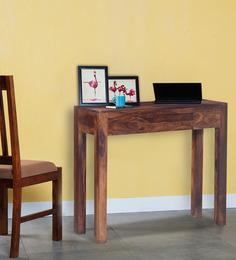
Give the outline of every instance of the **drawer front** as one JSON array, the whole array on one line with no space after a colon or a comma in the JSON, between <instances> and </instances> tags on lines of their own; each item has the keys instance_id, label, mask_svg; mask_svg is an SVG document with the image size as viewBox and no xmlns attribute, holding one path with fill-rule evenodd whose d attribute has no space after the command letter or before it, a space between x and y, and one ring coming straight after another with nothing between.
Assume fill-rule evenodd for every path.
<instances>
[{"instance_id":1,"label":"drawer front","mask_svg":"<svg viewBox=\"0 0 236 260\"><path fill-rule=\"evenodd\" d=\"M161 113L163 114L157 113L131 113L133 114L119 116L111 118L109 118L108 123L108 134L111 135L124 134L141 133L145 133L165 131L171 131L178 130L191 129L193 123L194 117L194 113Z\"/></svg>"}]
</instances>

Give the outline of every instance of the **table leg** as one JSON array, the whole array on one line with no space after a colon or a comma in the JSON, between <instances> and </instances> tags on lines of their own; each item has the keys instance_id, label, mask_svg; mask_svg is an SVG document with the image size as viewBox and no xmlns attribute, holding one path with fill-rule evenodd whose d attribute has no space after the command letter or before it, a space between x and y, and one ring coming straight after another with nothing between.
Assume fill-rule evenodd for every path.
<instances>
[{"instance_id":1,"label":"table leg","mask_svg":"<svg viewBox=\"0 0 236 260\"><path fill-rule=\"evenodd\" d=\"M81 234L86 232L86 134L82 132L80 128L78 126L77 115L75 115L75 119L74 140L74 228L75 232Z\"/></svg>"},{"instance_id":2,"label":"table leg","mask_svg":"<svg viewBox=\"0 0 236 260\"><path fill-rule=\"evenodd\" d=\"M95 163L94 168L95 168L94 175L94 191L95 201L94 199L95 205L94 204L95 211L95 216L94 223L95 235L97 242L102 243L106 242L107 238L107 137L106 132L103 126L99 126L95 134L94 141L94 159Z\"/></svg>"},{"instance_id":3,"label":"table leg","mask_svg":"<svg viewBox=\"0 0 236 260\"><path fill-rule=\"evenodd\" d=\"M203 161L203 129L192 130L192 168L191 189L191 212L192 216L197 217L201 217L202 215L202 181Z\"/></svg>"},{"instance_id":4,"label":"table leg","mask_svg":"<svg viewBox=\"0 0 236 260\"><path fill-rule=\"evenodd\" d=\"M214 214L214 219L217 225L225 225L226 223L226 179L227 157L227 109L226 111L223 115L221 126L220 128L215 129L215 183Z\"/></svg>"}]
</instances>

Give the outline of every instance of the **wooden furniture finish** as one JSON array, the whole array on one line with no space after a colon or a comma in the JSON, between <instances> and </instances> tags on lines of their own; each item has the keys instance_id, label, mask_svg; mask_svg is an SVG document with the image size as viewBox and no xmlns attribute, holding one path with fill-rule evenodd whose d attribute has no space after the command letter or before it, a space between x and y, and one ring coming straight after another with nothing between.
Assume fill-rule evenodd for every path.
<instances>
[{"instance_id":1,"label":"wooden furniture finish","mask_svg":"<svg viewBox=\"0 0 236 260\"><path fill-rule=\"evenodd\" d=\"M215 211L214 218L217 225L224 225L226 222L226 166L227 132L227 104L222 102L204 100L201 104L158 105L150 102L143 102L140 106L132 108L116 109L113 110L99 107L83 107L75 106L74 111L74 164L75 206L74 210L75 214L74 223L75 232L80 233L85 233L86 222L85 218L86 212L86 134L91 134L95 136L94 141L94 158L95 162L94 177L95 211L95 237L98 242L105 242L107 239L107 139L109 135L118 135L157 132L163 131L192 130L192 161L191 206L191 214L196 217L202 216L202 180L203 158L203 128L215 128Z\"/></svg>"},{"instance_id":2,"label":"wooden furniture finish","mask_svg":"<svg viewBox=\"0 0 236 260\"><path fill-rule=\"evenodd\" d=\"M10 256L12 258L17 257L19 253L20 225L21 223L48 215L53 215L52 239L57 241L62 239L62 218L61 197L62 181L61 168L57 166L55 171L43 173L26 177L22 176L21 171L20 149L19 145L17 125L15 98L13 80L13 76L0 76L0 130L1 136L2 154L0 157L0 165L12 165L12 178L0 178L0 235L8 235L8 188L13 188L13 205L12 228ZM21 216L22 188L31 185L42 183L52 181L52 192L53 204L51 209L25 216ZM7 139L6 122L4 110L3 94L4 91L6 91L8 107L11 153L11 156L9 152Z\"/></svg>"}]
</instances>

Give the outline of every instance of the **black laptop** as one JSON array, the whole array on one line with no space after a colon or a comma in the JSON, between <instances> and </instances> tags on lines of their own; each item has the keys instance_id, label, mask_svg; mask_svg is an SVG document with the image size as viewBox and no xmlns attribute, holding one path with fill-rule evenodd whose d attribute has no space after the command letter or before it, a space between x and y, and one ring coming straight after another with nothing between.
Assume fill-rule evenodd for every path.
<instances>
[{"instance_id":1,"label":"black laptop","mask_svg":"<svg viewBox=\"0 0 236 260\"><path fill-rule=\"evenodd\" d=\"M153 83L154 92L155 96L155 103L172 104L189 104L187 103L194 104L200 104L202 100L202 87L201 83Z\"/></svg>"}]
</instances>

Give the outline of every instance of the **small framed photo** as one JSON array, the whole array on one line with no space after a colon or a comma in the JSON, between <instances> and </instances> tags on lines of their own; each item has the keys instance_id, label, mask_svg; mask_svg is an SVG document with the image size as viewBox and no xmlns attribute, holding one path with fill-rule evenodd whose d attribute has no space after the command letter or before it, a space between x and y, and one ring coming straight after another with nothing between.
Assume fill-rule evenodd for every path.
<instances>
[{"instance_id":1,"label":"small framed photo","mask_svg":"<svg viewBox=\"0 0 236 260\"><path fill-rule=\"evenodd\" d=\"M108 100L108 67L106 66L78 66L78 72L79 94L79 102L81 106L102 106L107 104Z\"/></svg>"},{"instance_id":2,"label":"small framed photo","mask_svg":"<svg viewBox=\"0 0 236 260\"><path fill-rule=\"evenodd\" d=\"M126 97L126 104L136 104L140 103L139 90L139 83L138 76L109 76L108 80L109 96L109 103L113 103L114 98L115 100L116 95L125 95Z\"/></svg>"}]
</instances>

